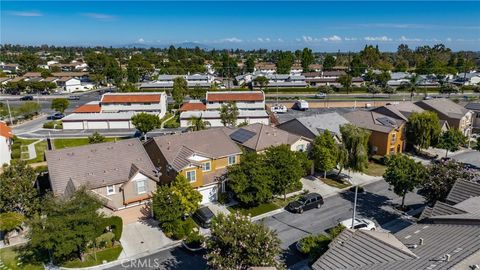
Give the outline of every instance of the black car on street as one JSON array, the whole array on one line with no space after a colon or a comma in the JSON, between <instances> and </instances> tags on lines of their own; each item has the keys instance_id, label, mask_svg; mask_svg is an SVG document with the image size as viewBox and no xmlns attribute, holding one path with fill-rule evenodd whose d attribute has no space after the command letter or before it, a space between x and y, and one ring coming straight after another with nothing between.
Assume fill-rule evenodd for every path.
<instances>
[{"instance_id":1,"label":"black car on street","mask_svg":"<svg viewBox=\"0 0 480 270\"><path fill-rule=\"evenodd\" d=\"M301 197L297 200L290 203L286 206L286 210L287 210L294 213L302 213L307 210L309 210L315 208L320 208L324 203L323 197L320 194L316 193L310 193Z\"/></svg>"}]
</instances>

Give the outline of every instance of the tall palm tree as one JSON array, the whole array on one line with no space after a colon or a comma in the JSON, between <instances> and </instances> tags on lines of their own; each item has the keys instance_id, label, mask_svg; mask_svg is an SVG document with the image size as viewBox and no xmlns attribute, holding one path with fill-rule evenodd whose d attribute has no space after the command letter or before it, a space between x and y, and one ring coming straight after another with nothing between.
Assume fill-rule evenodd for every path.
<instances>
[{"instance_id":1,"label":"tall palm tree","mask_svg":"<svg viewBox=\"0 0 480 270\"><path fill-rule=\"evenodd\" d=\"M417 85L420 79L420 76L418 75L414 75L410 80L409 85L408 83L408 88L410 92L411 101L413 101L413 97L415 92L417 91Z\"/></svg>"},{"instance_id":2,"label":"tall palm tree","mask_svg":"<svg viewBox=\"0 0 480 270\"><path fill-rule=\"evenodd\" d=\"M206 128L211 126L210 122L206 121L202 121L204 120L200 117L191 117L188 122L189 125L188 130L192 131L196 131L205 130Z\"/></svg>"}]
</instances>

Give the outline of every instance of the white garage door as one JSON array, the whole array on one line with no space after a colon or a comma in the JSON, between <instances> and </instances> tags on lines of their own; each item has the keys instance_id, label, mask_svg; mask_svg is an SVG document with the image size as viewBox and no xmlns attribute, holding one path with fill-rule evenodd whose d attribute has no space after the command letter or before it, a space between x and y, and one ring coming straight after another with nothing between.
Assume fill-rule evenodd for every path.
<instances>
[{"instance_id":1,"label":"white garage door","mask_svg":"<svg viewBox=\"0 0 480 270\"><path fill-rule=\"evenodd\" d=\"M108 129L108 123L105 121L89 121L88 124L88 128L86 129Z\"/></svg>"},{"instance_id":2,"label":"white garage door","mask_svg":"<svg viewBox=\"0 0 480 270\"><path fill-rule=\"evenodd\" d=\"M201 204L205 204L210 202L214 202L217 200L218 192L218 186L214 185L213 186L209 186L204 188L200 188L198 191L201 193L202 197L202 199Z\"/></svg>"},{"instance_id":3,"label":"white garage door","mask_svg":"<svg viewBox=\"0 0 480 270\"><path fill-rule=\"evenodd\" d=\"M109 122L110 126L110 129L128 129L129 127L129 121L111 121Z\"/></svg>"},{"instance_id":4,"label":"white garage door","mask_svg":"<svg viewBox=\"0 0 480 270\"><path fill-rule=\"evenodd\" d=\"M62 125L63 125L63 129L69 129L67 130L78 129L83 129L83 122L63 122Z\"/></svg>"}]
</instances>

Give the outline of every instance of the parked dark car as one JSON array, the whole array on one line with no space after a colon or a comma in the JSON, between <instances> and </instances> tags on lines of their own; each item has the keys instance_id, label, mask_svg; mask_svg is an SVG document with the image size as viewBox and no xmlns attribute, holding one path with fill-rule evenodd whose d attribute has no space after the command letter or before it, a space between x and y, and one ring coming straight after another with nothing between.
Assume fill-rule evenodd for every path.
<instances>
[{"instance_id":1,"label":"parked dark car","mask_svg":"<svg viewBox=\"0 0 480 270\"><path fill-rule=\"evenodd\" d=\"M320 194L316 193L310 193L301 197L297 200L288 204L286 207L287 210L294 213L302 213L307 210L309 210L315 208L320 208L324 203L323 197Z\"/></svg>"},{"instance_id":2,"label":"parked dark car","mask_svg":"<svg viewBox=\"0 0 480 270\"><path fill-rule=\"evenodd\" d=\"M211 224L211 222L214 216L214 213L207 207L201 207L192 215L193 219L203 228L209 228Z\"/></svg>"},{"instance_id":3,"label":"parked dark car","mask_svg":"<svg viewBox=\"0 0 480 270\"><path fill-rule=\"evenodd\" d=\"M80 100L80 96L76 95L71 95L73 96L69 96L68 99L69 100Z\"/></svg>"},{"instance_id":4,"label":"parked dark car","mask_svg":"<svg viewBox=\"0 0 480 270\"><path fill-rule=\"evenodd\" d=\"M52 115L51 115L50 119L55 120L61 119L65 117L65 115L61 113L56 113Z\"/></svg>"},{"instance_id":5,"label":"parked dark car","mask_svg":"<svg viewBox=\"0 0 480 270\"><path fill-rule=\"evenodd\" d=\"M29 95L25 96L24 96L19 99L23 101L33 100L33 96Z\"/></svg>"}]
</instances>

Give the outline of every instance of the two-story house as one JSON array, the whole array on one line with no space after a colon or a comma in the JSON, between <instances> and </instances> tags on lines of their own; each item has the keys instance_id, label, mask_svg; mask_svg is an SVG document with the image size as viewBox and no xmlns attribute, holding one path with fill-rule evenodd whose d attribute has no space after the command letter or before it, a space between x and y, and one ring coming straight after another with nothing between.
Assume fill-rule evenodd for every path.
<instances>
[{"instance_id":1,"label":"two-story house","mask_svg":"<svg viewBox=\"0 0 480 270\"><path fill-rule=\"evenodd\" d=\"M406 145L405 126L406 121L394 118L372 111L353 111L342 116L354 125L370 131L371 133L369 140L369 144L372 154L381 155L388 155L400 153L404 151Z\"/></svg>"},{"instance_id":2,"label":"two-story house","mask_svg":"<svg viewBox=\"0 0 480 270\"><path fill-rule=\"evenodd\" d=\"M137 211L140 216L140 208L151 201L152 193L156 190L159 174L140 141L136 138L112 142L102 143L62 149L45 151L45 155L48 166L50 184L54 196L69 197L76 190L82 187L86 188L103 202L106 211L121 215L121 211L127 208L137 207Z\"/></svg>"},{"instance_id":3,"label":"two-story house","mask_svg":"<svg viewBox=\"0 0 480 270\"><path fill-rule=\"evenodd\" d=\"M284 130L259 123L257 123L238 128L223 128L224 132L235 142L249 151L254 151L258 153L264 152L267 148L284 144L289 145L291 151L307 152L310 148L311 140L302 136L288 132Z\"/></svg>"},{"instance_id":4,"label":"two-story house","mask_svg":"<svg viewBox=\"0 0 480 270\"><path fill-rule=\"evenodd\" d=\"M438 117L442 120L447 121L450 128L455 128L460 130L465 136L469 136L472 132L473 116L473 112L458 104L449 99L441 98L442 99L422 100L414 103L425 110L433 111L437 113Z\"/></svg>"},{"instance_id":5,"label":"two-story house","mask_svg":"<svg viewBox=\"0 0 480 270\"><path fill-rule=\"evenodd\" d=\"M161 175L160 180L161 183L167 183L173 180L179 174L184 175L190 182L202 195L202 204L217 200L219 190L224 190L225 186L227 167L239 162L242 151L221 129L210 129L201 131L155 137L147 141L144 146L148 154L155 165L160 168Z\"/></svg>"},{"instance_id":6,"label":"two-story house","mask_svg":"<svg viewBox=\"0 0 480 270\"><path fill-rule=\"evenodd\" d=\"M140 112L144 112L156 115L161 119L165 116L167 109L167 97L165 92L151 92L147 93L139 92L133 93L107 93L103 95L100 101L96 101L90 102L75 109L72 114L67 116L62 119L63 129L133 129L134 127L131 121L132 116Z\"/></svg>"}]
</instances>

